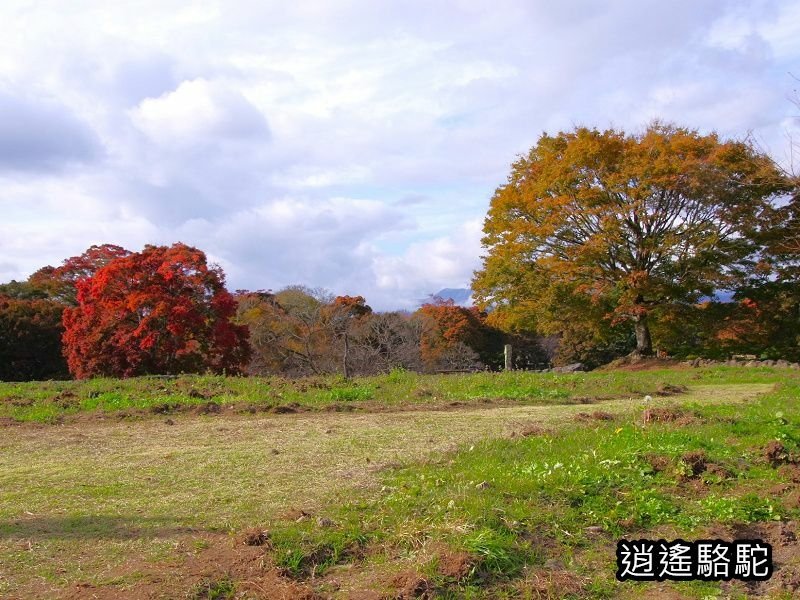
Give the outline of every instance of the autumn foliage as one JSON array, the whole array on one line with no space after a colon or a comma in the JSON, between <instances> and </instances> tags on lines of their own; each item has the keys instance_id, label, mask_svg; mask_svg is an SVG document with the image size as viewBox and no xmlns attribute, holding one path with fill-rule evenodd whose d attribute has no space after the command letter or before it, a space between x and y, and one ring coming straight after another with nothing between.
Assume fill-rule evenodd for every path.
<instances>
[{"instance_id":1,"label":"autumn foliage","mask_svg":"<svg viewBox=\"0 0 800 600\"><path fill-rule=\"evenodd\" d=\"M724 358L736 353L800 361L800 178L784 172L749 140L731 140L656 121L639 133L581 127L540 138L533 148L513 164L507 181L495 190L484 226L484 262L472 281L475 308L435 299L414 311L376 312L362 296L335 296L321 289L295 285L276 291L227 293L220 268L208 265L204 253L187 245L149 246L136 254L114 244L96 245L56 266L42 267L26 280L0 284L0 379L63 377L66 365L73 377L146 375L204 371L288 376L369 375L399 369L433 372L503 367L503 343L514 345L514 367L533 369L579 361L592 368L627 354L645 356L657 350L676 357Z\"/></svg>"},{"instance_id":2,"label":"autumn foliage","mask_svg":"<svg viewBox=\"0 0 800 600\"><path fill-rule=\"evenodd\" d=\"M632 333L636 353L644 355L654 352L650 324L665 307L695 303L721 289L736 285L735 274L746 269L761 247L758 239L781 196L792 190L792 183L777 169L771 159L746 142L722 140L715 136L656 122L639 135L614 130L602 131L581 127L554 136L543 135L529 153L514 163L507 183L496 190L484 225L486 257L472 284L479 305L495 309L499 322L554 331L573 327L576 318L594 321L590 326L598 330L597 307L612 326L625 324ZM571 310L578 305L593 306L588 310Z\"/></svg>"},{"instance_id":3,"label":"autumn foliage","mask_svg":"<svg viewBox=\"0 0 800 600\"><path fill-rule=\"evenodd\" d=\"M58 267L47 266L33 273L29 279L30 283L40 289L46 290L49 297L72 306L77 305L77 285L79 281L92 277L98 270L116 259L130 256L131 252L117 245L108 244L93 245L80 255L68 258Z\"/></svg>"},{"instance_id":4,"label":"autumn foliage","mask_svg":"<svg viewBox=\"0 0 800 600\"><path fill-rule=\"evenodd\" d=\"M247 328L230 322L237 306L233 297L225 288L223 275L219 269L208 266L204 252L179 243L170 247L148 246L139 253L122 253L98 268L90 277L76 279L77 306L64 311L64 351L70 370L75 377L108 376L126 377L144 374L168 374L205 371L239 373L248 358Z\"/></svg>"},{"instance_id":5,"label":"autumn foliage","mask_svg":"<svg viewBox=\"0 0 800 600\"><path fill-rule=\"evenodd\" d=\"M436 299L423 305L416 313L424 322L421 339L420 350L423 361L431 368L445 365L454 360L458 360L453 366L470 366L485 365L497 366L501 359L503 342L501 333L487 324L486 313L474 307L465 307L457 305L451 300ZM471 365L467 355L470 351L474 356Z\"/></svg>"}]
</instances>

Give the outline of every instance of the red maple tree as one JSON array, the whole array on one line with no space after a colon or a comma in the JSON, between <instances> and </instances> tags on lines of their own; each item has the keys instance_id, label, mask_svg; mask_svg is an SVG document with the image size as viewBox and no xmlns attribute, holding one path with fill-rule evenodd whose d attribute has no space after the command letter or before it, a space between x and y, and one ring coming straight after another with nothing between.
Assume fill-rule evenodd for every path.
<instances>
[{"instance_id":1,"label":"red maple tree","mask_svg":"<svg viewBox=\"0 0 800 600\"><path fill-rule=\"evenodd\" d=\"M57 267L47 266L40 269L30 276L29 283L47 293L48 297L63 303L73 306L77 304L77 284L80 280L89 278L99 269L116 259L128 256L132 253L123 247L112 244L103 244L90 246L84 253L64 260L61 266Z\"/></svg>"},{"instance_id":2,"label":"red maple tree","mask_svg":"<svg viewBox=\"0 0 800 600\"><path fill-rule=\"evenodd\" d=\"M147 374L170 374L205 371L239 373L249 357L248 328L230 322L236 310L235 298L224 288L224 275L218 267L208 266L204 252L181 243L170 246L148 246L141 252L124 254L107 262L90 276L77 280L77 306L64 311L64 351L70 371L77 378L96 376L126 377Z\"/></svg>"}]
</instances>

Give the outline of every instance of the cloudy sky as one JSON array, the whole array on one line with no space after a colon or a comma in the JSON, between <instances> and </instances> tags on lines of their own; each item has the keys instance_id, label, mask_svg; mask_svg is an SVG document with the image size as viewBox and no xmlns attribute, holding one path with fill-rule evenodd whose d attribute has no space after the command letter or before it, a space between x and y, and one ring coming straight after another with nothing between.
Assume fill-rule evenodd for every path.
<instances>
[{"instance_id":1,"label":"cloudy sky","mask_svg":"<svg viewBox=\"0 0 800 600\"><path fill-rule=\"evenodd\" d=\"M800 78L800 3L793 1L636 0L494 1L261 0L124 2L4 0L0 6L0 281L25 278L37 268L79 253L92 244L110 242L135 250L147 243L187 242L204 250L226 271L230 288L275 289L294 283L322 286L336 293L363 294L375 308L405 308L442 287L466 287L480 260L480 228L493 190L504 181L515 156L529 148L543 131L553 132L579 124L637 129L655 117L733 137L751 132L776 159L784 161L797 110L788 100Z\"/></svg>"}]
</instances>

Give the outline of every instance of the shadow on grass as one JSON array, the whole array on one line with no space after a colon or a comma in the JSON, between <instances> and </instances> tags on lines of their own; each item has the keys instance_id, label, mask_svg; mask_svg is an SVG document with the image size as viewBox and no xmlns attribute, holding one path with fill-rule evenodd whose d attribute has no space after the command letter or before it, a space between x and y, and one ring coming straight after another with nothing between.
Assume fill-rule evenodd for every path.
<instances>
[{"instance_id":1,"label":"shadow on grass","mask_svg":"<svg viewBox=\"0 0 800 600\"><path fill-rule=\"evenodd\" d=\"M181 525L171 518L155 518L139 516L99 515L74 515L72 516L33 516L0 522L0 539L18 538L23 539L113 539L120 540L133 539L150 539L197 533L201 530Z\"/></svg>"}]
</instances>

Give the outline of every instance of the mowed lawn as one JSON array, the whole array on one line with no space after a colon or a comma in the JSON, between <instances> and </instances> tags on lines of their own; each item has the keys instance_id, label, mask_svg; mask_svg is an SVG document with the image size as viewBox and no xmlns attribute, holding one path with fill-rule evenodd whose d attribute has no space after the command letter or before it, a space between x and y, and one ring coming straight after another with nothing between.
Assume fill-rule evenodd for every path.
<instances>
[{"instance_id":1,"label":"mowed lawn","mask_svg":"<svg viewBox=\"0 0 800 600\"><path fill-rule=\"evenodd\" d=\"M493 533L478 522L488 506L472 508L449 523L445 507L466 497L441 475L467 469L470 493L500 494L503 483L496 467L506 451L510 459L535 441L569 439L568 452L579 453L606 433L623 435L653 427L700 430L703 409L731 415L731 436L735 435L737 415L769 398L785 407L777 418L772 406L765 409L782 424L787 448L792 449L797 373L774 369L715 369L552 376L531 374L419 377L406 374L339 385L343 389L382 389L393 384L403 389L407 401L394 401L386 411L374 394L348 401L362 407L354 412L244 413L223 410L209 414L152 414L115 417L114 411L70 410L67 415L89 416L53 424L28 422L0 427L0 598L89 597L314 597L396 597L401 595L515 597L517 583L529 580L528 565L544 566L551 557L516 549L521 540L492 540ZM587 565L575 565L575 578L561 582L566 594L578 597L626 595L635 588L589 585ZM59 384L8 386L6 414L13 414L29 396L48 403L42 390ZM464 559L464 573L442 574L435 564L441 545ZM397 506L397 482L427 476L436 480ZM764 468L768 474L741 478L748 491L757 490L760 476L772 488L786 479ZM241 541L242 533L254 527L270 532L269 542L249 546ZM648 423L647 410L676 415L675 422ZM685 449L667 435L664 455L679 456ZM529 489L523 493L530 508L550 501ZM567 558L549 564L551 573L571 572ZM565 523L567 538L586 528L586 522ZM614 551L610 538L603 538L591 552ZM790 507L777 508L773 520L794 518ZM703 496L702 490L677 488L672 493ZM538 590L557 595L558 580ZM587 523L615 531L595 515ZM736 497L736 481L719 482ZM632 524L639 527L670 524L665 520ZM473 534L487 530L483 546ZM271 576L256 581L258 568ZM80 399L80 384L68 384ZM140 398L143 406L155 404L152 398ZM654 485L663 487L675 482L657 480ZM244 572L236 561L250 560ZM740 515L727 504L734 522ZM772 425L764 439L775 438Z\"/></svg>"}]
</instances>

